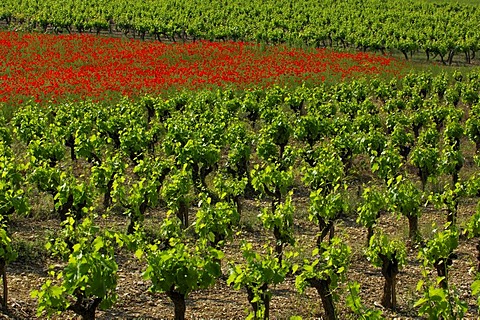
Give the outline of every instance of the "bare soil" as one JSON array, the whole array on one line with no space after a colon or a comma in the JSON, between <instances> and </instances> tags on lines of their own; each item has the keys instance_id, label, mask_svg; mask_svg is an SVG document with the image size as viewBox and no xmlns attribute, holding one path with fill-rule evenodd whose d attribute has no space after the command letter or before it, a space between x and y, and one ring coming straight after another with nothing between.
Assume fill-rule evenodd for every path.
<instances>
[{"instance_id":1,"label":"bare soil","mask_svg":"<svg viewBox=\"0 0 480 320\"><path fill-rule=\"evenodd\" d=\"M16 217L12 223L12 238L17 247L23 245L18 260L7 267L9 292L8 311L0 314L0 318L9 319L41 319L46 317L36 315L36 301L29 295L32 290L39 289L46 279L49 266L60 263L50 259L42 246L48 236L54 235L59 229L59 220L44 213L40 213L35 217ZM363 253L366 243L366 230L355 223L355 216L340 219L336 225L336 234L345 239L352 248L351 264L348 275L348 281L358 281L361 285L361 299L368 307L381 309L387 319L418 319L417 312L413 305L420 295L416 290L417 283L422 277L422 265L417 257L419 248L409 244L407 265L401 270L398 279L398 307L396 311L385 310L380 304L384 280L379 269L374 267L365 257ZM173 305L165 294L149 293L150 283L141 277L146 265L124 248L118 253L117 260L119 265L117 290L119 297L117 302L110 310L97 312L97 319L173 319ZM186 315L188 319L244 319L250 310L245 290L237 291L227 285L225 279L218 279L214 287L192 293L188 298ZM315 290L310 289L304 294L299 294L295 287L295 276L289 276L284 283L272 288L271 319L287 319L297 314L305 319L321 319L323 314L320 298ZM468 303L469 309L465 319L478 319L478 312L475 298L471 296L470 286L474 279L473 269L476 264L476 240L462 239L456 252L458 256L450 270L450 283L454 285L462 299ZM242 217L241 230L234 240L225 247L224 274L228 273L227 261L241 262L240 242L243 238L256 244L262 244L272 236L263 230L256 219L261 203L251 200L243 200L245 211ZM300 194L294 199L297 207L296 234L298 249L304 257L310 254L307 248L314 246L316 232L315 226L307 220L307 198ZM387 234L404 239L408 236L408 224L406 219L387 214L381 217L379 225ZM421 233L427 240L430 236L432 231L432 222L442 225L446 220L443 212L425 207L420 222ZM465 199L460 205L458 221L461 226L475 211L476 199ZM127 220L120 214L113 214L106 219L98 222L109 228L126 230ZM340 299L336 304L339 314L339 319L355 319L345 304L346 289L339 288ZM145 222L146 226L155 226L164 216L166 211L160 209L148 212ZM75 315L67 312L57 316L55 319L76 319ZM436 275L434 270L429 270L433 280Z\"/></svg>"}]
</instances>

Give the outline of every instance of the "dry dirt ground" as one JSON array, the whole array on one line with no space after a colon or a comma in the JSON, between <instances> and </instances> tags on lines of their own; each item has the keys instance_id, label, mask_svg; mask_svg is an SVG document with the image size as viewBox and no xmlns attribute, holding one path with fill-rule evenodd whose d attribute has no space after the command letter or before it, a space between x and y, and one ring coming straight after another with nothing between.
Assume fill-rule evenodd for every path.
<instances>
[{"instance_id":1,"label":"dry dirt ground","mask_svg":"<svg viewBox=\"0 0 480 320\"><path fill-rule=\"evenodd\" d=\"M59 229L59 221L45 213L40 213L35 217L16 217L12 223L12 238L20 253L19 258L7 267L9 292L8 312L0 313L0 318L9 319L29 319L46 318L36 316L36 300L30 297L30 292L35 289L39 289L46 278L49 265L59 263L48 258L47 253L42 247L46 237ZM400 272L398 279L398 307L396 311L384 310L380 304L384 281L379 268L375 268L365 257L363 251L366 241L366 230L355 223L355 217L347 216L337 222L336 234L346 239L352 249L352 258L347 280L358 281L361 285L361 299L368 307L382 309L387 319L419 319L413 306L419 295L415 288L421 277L422 264L417 258L418 248L410 246L408 252L408 263ZM173 305L165 294L151 293L148 290L150 283L142 278L142 273L145 269L145 263L139 260L129 251L122 249L118 254L118 301L110 310L97 312L97 319L173 319ZM225 279L218 279L216 285L210 289L193 292L188 298L186 315L187 319L244 319L250 310L245 290L237 291L227 285ZM323 314L320 298L315 290L310 289L304 294L299 294L296 289L294 276L289 276L285 282L272 288L271 319L287 319L296 314L306 319L321 319ZM476 264L476 240L461 239L459 248L455 251L458 255L450 271L451 281L458 290L461 298L468 303L467 319L478 319L478 312L475 299L471 295L470 286L475 276L471 270ZM246 239L255 243L264 243L270 235L262 230L255 217L260 204L256 201L242 200L245 208L241 224L241 231L225 249L225 261L241 261L239 245L241 239ZM315 242L315 227L307 218L306 197L299 195L294 199L297 206L296 237L300 246L307 247ZM388 214L381 217L379 226L388 234L407 239L407 220ZM420 226L424 238L430 237L432 221L441 224L445 221L445 215L440 211L429 208L424 208ZM460 225L475 211L476 199L464 199L460 206L458 219ZM340 292L340 300L336 304L340 319L355 319L345 304L346 289ZM126 227L126 220L120 213L109 216L108 227L116 229ZM147 213L146 225L154 225L160 221L164 215L163 209ZM57 319L75 319L75 314L65 313L55 317ZM228 272L227 262L223 266L224 274ZM436 275L432 269L432 279Z\"/></svg>"}]
</instances>

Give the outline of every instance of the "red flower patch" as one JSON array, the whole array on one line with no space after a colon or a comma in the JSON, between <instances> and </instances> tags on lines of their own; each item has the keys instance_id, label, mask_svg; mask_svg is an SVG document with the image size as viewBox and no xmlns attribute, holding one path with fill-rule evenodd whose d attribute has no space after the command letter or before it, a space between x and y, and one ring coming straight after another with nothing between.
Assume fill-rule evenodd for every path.
<instances>
[{"instance_id":1,"label":"red flower patch","mask_svg":"<svg viewBox=\"0 0 480 320\"><path fill-rule=\"evenodd\" d=\"M302 50L289 48L285 46L266 46L252 43L234 42L213 42L201 41L183 44L168 44L157 42L100 37L89 35L63 35L25 34L13 32L0 32L0 102L13 103L31 98L39 102L82 99L89 98L96 100L110 98L114 95L125 95L131 97L146 94L161 94L167 91L176 90L232 86L240 89L253 86L265 87L274 84L301 83L305 81L319 83L327 79L340 80L345 78L383 74L397 74L399 69L399 64L389 57L360 53L341 53L323 49Z\"/></svg>"}]
</instances>

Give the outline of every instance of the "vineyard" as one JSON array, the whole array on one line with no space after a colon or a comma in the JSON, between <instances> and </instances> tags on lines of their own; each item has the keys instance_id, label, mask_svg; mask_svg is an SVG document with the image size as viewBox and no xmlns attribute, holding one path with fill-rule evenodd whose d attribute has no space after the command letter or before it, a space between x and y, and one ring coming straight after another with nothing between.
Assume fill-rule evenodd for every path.
<instances>
[{"instance_id":1,"label":"vineyard","mask_svg":"<svg viewBox=\"0 0 480 320\"><path fill-rule=\"evenodd\" d=\"M7 319L331 319L479 319L480 298L480 71L475 67L480 39L478 6L445 2L367 1L212 1L71 1L4 0L0 5L0 19L8 30L0 31L0 237L1 317ZM442 72L408 70L412 58L445 65ZM467 71L455 69L451 64L467 66Z\"/></svg>"}]
</instances>

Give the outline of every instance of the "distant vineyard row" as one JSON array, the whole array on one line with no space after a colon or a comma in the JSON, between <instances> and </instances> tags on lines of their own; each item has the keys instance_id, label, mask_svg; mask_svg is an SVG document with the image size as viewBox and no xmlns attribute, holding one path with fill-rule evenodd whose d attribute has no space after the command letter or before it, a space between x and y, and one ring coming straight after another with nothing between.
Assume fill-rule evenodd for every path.
<instances>
[{"instance_id":1,"label":"distant vineyard row","mask_svg":"<svg viewBox=\"0 0 480 320\"><path fill-rule=\"evenodd\" d=\"M480 37L480 11L477 6L444 3L440 4L396 0L382 1L378 0L358 1L354 0L338 1L308 1L276 0L260 1L256 0L208 1L192 0L186 1L124 0L106 1L102 0L82 1L29 0L23 1L5 0L0 3L0 19L16 27L45 30L52 28L57 31L79 32L90 31L100 32L105 30L121 32L142 38L146 36L175 41L179 39L244 40L268 43L285 43L315 47L338 46L383 52L390 51L401 52L407 60L414 53L423 53L427 60L436 58L445 63L452 63L454 55L464 55L467 63L474 59L479 49Z\"/></svg>"}]
</instances>

